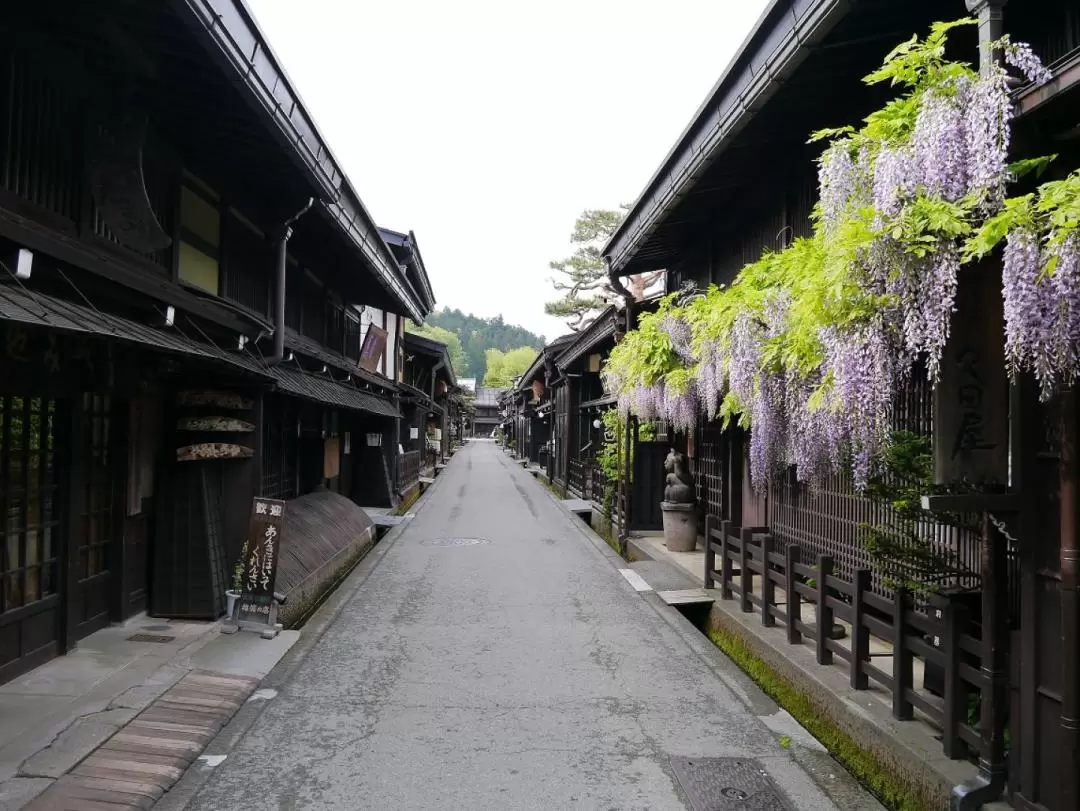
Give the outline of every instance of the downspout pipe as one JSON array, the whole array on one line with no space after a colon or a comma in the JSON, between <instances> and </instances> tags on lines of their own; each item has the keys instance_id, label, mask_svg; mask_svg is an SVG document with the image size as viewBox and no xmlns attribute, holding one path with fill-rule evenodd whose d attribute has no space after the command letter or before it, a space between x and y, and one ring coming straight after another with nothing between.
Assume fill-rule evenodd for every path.
<instances>
[{"instance_id":1,"label":"downspout pipe","mask_svg":"<svg viewBox=\"0 0 1080 811\"><path fill-rule=\"evenodd\" d=\"M292 226L314 206L315 198L310 198L305 206L282 224L277 231L275 272L273 326L274 331L273 354L266 361L271 365L279 364L285 358L285 311L286 293L287 243L292 234Z\"/></svg>"}]
</instances>

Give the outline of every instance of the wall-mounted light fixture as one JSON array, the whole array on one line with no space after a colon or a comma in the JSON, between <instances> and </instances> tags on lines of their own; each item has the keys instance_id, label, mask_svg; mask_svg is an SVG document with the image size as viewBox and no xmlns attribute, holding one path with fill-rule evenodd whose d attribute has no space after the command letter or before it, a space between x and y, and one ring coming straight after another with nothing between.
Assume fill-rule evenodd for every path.
<instances>
[{"instance_id":1,"label":"wall-mounted light fixture","mask_svg":"<svg viewBox=\"0 0 1080 811\"><path fill-rule=\"evenodd\" d=\"M167 305L164 318L164 326L169 327L173 327L175 320L175 307L172 305Z\"/></svg>"},{"instance_id":2,"label":"wall-mounted light fixture","mask_svg":"<svg viewBox=\"0 0 1080 811\"><path fill-rule=\"evenodd\" d=\"M243 350L246 346L248 340L247 336L240 334L238 340L238 349Z\"/></svg>"},{"instance_id":3,"label":"wall-mounted light fixture","mask_svg":"<svg viewBox=\"0 0 1080 811\"><path fill-rule=\"evenodd\" d=\"M17 256L15 273L15 277L20 280L29 280L32 272L33 258L33 252L25 248L20 248Z\"/></svg>"}]
</instances>

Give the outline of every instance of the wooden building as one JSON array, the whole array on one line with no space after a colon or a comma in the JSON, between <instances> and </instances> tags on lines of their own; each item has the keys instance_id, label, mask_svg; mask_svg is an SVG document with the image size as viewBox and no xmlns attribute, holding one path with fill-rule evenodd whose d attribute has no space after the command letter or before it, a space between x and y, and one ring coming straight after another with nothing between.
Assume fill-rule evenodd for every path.
<instances>
[{"instance_id":1,"label":"wooden building","mask_svg":"<svg viewBox=\"0 0 1080 811\"><path fill-rule=\"evenodd\" d=\"M806 143L809 132L860 120L889 98L889 89L861 84L893 46L938 21L976 15L984 39L1008 33L1014 41L1029 42L1055 74L1054 82L1016 97L1019 113L1014 139L1027 154L1061 153L1053 171L1062 175L1080 165L1073 131L1080 73L1080 17L1074 3L1058 0L1006 3L1000 0L835 3L828 0L782 0L772 3L603 250L615 277L667 268L668 290L730 283L741 267L811 231L810 215L816 196L816 148ZM1009 495L997 504L1018 542L1005 542L993 527L959 547L982 584L976 665L987 678L973 680L964 688L982 702L982 719L964 733L981 760L979 781L957 792L970 803L981 803L1004 791L1016 808L1064 811L1080 807L1080 607L1076 592L1076 458L1070 446L1077 432L1071 393L1046 406L1036 401L1030 379L1009 391L1000 369L998 410L1011 412ZM672 444L689 452L704 513L730 526L729 536L738 539L740 526L764 533L777 551L793 545L806 560L826 556L849 579L870 563L857 541L858 525L876 515L845 475L831 478L814 494L785 477L760 494L749 488L746 434L703 418L692 436L671 437ZM897 412L901 426L943 441L929 387L915 380ZM980 59L975 28L957 32L952 40L974 64ZM994 319L985 312L973 318L974 329L993 329ZM970 750L961 746L948 749L952 758ZM1005 757L1005 723L1011 740Z\"/></svg>"},{"instance_id":2,"label":"wooden building","mask_svg":"<svg viewBox=\"0 0 1080 811\"><path fill-rule=\"evenodd\" d=\"M478 385L476 389L475 406L475 414L473 418L472 429L474 436L481 438L489 437L500 424L502 420L500 409L499 399L504 390L502 389Z\"/></svg>"},{"instance_id":3,"label":"wooden building","mask_svg":"<svg viewBox=\"0 0 1080 811\"><path fill-rule=\"evenodd\" d=\"M429 471L436 464L444 461L449 452L453 433L460 422L461 398L446 344L406 331L403 342L405 355L404 378L402 382L403 426L402 443L410 472L414 467L420 472ZM403 483L406 492L411 485L408 481ZM416 453L418 462L414 462L412 455Z\"/></svg>"},{"instance_id":4,"label":"wooden building","mask_svg":"<svg viewBox=\"0 0 1080 811\"><path fill-rule=\"evenodd\" d=\"M232 0L156 2L47 0L6 9L0 74L0 359L0 682L71 648L94 629L143 611L166 617L213 618L222 613L228 573L244 539L253 495L293 499L324 489L360 504L392 503L400 400L400 339L404 317L421 321L432 307L430 288L411 233L402 245L388 246L319 133L243 3Z\"/></svg>"}]
</instances>

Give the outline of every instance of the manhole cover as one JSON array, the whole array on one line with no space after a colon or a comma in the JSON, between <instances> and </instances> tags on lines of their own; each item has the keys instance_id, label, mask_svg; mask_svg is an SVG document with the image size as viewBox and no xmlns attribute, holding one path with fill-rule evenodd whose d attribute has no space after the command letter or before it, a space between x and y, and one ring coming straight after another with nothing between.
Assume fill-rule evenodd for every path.
<instances>
[{"instance_id":1,"label":"manhole cover","mask_svg":"<svg viewBox=\"0 0 1080 811\"><path fill-rule=\"evenodd\" d=\"M167 643L175 640L175 636L141 633L137 633L126 638L129 641L155 643Z\"/></svg>"},{"instance_id":2,"label":"manhole cover","mask_svg":"<svg viewBox=\"0 0 1080 811\"><path fill-rule=\"evenodd\" d=\"M732 758L672 758L670 762L677 779L687 796L694 811L791 811L780 795L760 764L753 760Z\"/></svg>"},{"instance_id":3,"label":"manhole cover","mask_svg":"<svg viewBox=\"0 0 1080 811\"><path fill-rule=\"evenodd\" d=\"M429 540L423 542L423 545L441 547L455 547L486 544L490 542L487 539L477 538L437 538Z\"/></svg>"}]
</instances>

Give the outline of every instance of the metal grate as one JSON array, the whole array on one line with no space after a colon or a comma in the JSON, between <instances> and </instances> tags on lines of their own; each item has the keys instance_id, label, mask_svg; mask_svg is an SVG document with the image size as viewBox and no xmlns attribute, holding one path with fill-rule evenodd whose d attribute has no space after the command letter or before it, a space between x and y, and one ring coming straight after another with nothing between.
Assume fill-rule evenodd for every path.
<instances>
[{"instance_id":1,"label":"metal grate","mask_svg":"<svg viewBox=\"0 0 1080 811\"><path fill-rule=\"evenodd\" d=\"M175 640L174 636L143 633L137 633L128 637L126 641L154 643L167 643Z\"/></svg>"},{"instance_id":2,"label":"metal grate","mask_svg":"<svg viewBox=\"0 0 1080 811\"><path fill-rule=\"evenodd\" d=\"M672 758L670 762L679 784L687 796L694 811L740 811L744 809L754 809L758 811L791 811L760 764L753 760L738 758Z\"/></svg>"}]
</instances>

